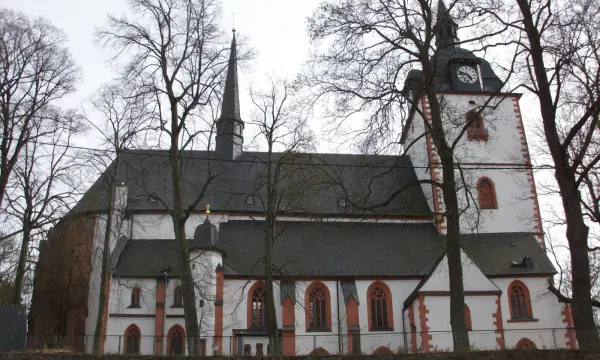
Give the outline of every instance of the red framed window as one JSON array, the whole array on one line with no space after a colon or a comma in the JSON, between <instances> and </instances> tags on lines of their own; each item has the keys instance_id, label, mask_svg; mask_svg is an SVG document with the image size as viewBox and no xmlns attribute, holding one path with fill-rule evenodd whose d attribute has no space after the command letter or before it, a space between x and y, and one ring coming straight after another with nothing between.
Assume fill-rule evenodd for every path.
<instances>
[{"instance_id":1,"label":"red framed window","mask_svg":"<svg viewBox=\"0 0 600 360\"><path fill-rule=\"evenodd\" d=\"M131 303L129 307L132 308L139 308L140 306L140 296L141 292L139 287L136 287L132 289L131 294Z\"/></svg>"},{"instance_id":2,"label":"red framed window","mask_svg":"<svg viewBox=\"0 0 600 360\"><path fill-rule=\"evenodd\" d=\"M477 184L477 188L479 204L480 209L496 209L498 208L495 190L495 187L492 181L488 178L484 178L479 179Z\"/></svg>"},{"instance_id":3,"label":"red framed window","mask_svg":"<svg viewBox=\"0 0 600 360\"><path fill-rule=\"evenodd\" d=\"M527 338L523 338L519 340L515 347L515 349L526 350L530 350L537 349L537 348L534 342L531 340Z\"/></svg>"},{"instance_id":4,"label":"red framed window","mask_svg":"<svg viewBox=\"0 0 600 360\"><path fill-rule=\"evenodd\" d=\"M124 354L140 354L141 331L135 324L131 324L125 331L125 343Z\"/></svg>"},{"instance_id":5,"label":"red framed window","mask_svg":"<svg viewBox=\"0 0 600 360\"><path fill-rule=\"evenodd\" d=\"M170 356L185 355L185 332L183 328L179 325L173 325L169 331L167 337L168 340L167 345L167 354Z\"/></svg>"},{"instance_id":6,"label":"red framed window","mask_svg":"<svg viewBox=\"0 0 600 360\"><path fill-rule=\"evenodd\" d=\"M267 317L266 291L263 283L257 283L250 290L250 296L249 298L250 302L249 307L250 311L249 328L267 329L268 324Z\"/></svg>"},{"instance_id":7,"label":"red framed window","mask_svg":"<svg viewBox=\"0 0 600 360\"><path fill-rule=\"evenodd\" d=\"M369 331L389 331L393 330L393 316L391 292L386 284L380 281L376 281L370 285L367 291L369 320Z\"/></svg>"},{"instance_id":8,"label":"red framed window","mask_svg":"<svg viewBox=\"0 0 600 360\"><path fill-rule=\"evenodd\" d=\"M329 289L326 285L319 281L315 281L308 286L305 292L305 326L307 331L330 331L331 327L331 298Z\"/></svg>"},{"instance_id":9,"label":"red framed window","mask_svg":"<svg viewBox=\"0 0 600 360\"><path fill-rule=\"evenodd\" d=\"M182 307L183 305L183 294L181 286L179 286L179 285L175 287L174 291L174 295L173 306L171 307Z\"/></svg>"},{"instance_id":10,"label":"red framed window","mask_svg":"<svg viewBox=\"0 0 600 360\"><path fill-rule=\"evenodd\" d=\"M309 329L328 329L327 312L327 306L328 298L326 292L322 286L316 286L311 289L309 295L308 310L309 326L308 324Z\"/></svg>"},{"instance_id":11,"label":"red framed window","mask_svg":"<svg viewBox=\"0 0 600 360\"><path fill-rule=\"evenodd\" d=\"M508 293L509 295L509 304L511 316L511 320L528 320L533 319L530 296L529 291L525 284L520 281L516 280L510 284Z\"/></svg>"},{"instance_id":12,"label":"red framed window","mask_svg":"<svg viewBox=\"0 0 600 360\"><path fill-rule=\"evenodd\" d=\"M468 140L482 140L487 141L489 137L487 129L485 129L484 122L483 118L481 114L478 110L471 110L466 113L467 132L467 136Z\"/></svg>"}]
</instances>

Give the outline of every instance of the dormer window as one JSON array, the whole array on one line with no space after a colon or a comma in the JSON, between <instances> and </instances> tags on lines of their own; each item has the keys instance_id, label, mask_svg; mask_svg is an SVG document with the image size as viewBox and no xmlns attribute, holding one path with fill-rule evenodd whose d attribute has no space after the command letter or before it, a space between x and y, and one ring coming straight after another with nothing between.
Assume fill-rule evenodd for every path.
<instances>
[{"instance_id":1,"label":"dormer window","mask_svg":"<svg viewBox=\"0 0 600 360\"><path fill-rule=\"evenodd\" d=\"M152 195L150 195L148 200L153 203L157 202L157 200L156 196Z\"/></svg>"},{"instance_id":2,"label":"dormer window","mask_svg":"<svg viewBox=\"0 0 600 360\"><path fill-rule=\"evenodd\" d=\"M338 202L338 206L341 207L346 207L347 205L346 199L339 199Z\"/></svg>"},{"instance_id":3,"label":"dormer window","mask_svg":"<svg viewBox=\"0 0 600 360\"><path fill-rule=\"evenodd\" d=\"M248 205L254 205L255 201L253 196L252 195L248 195L245 200L245 204Z\"/></svg>"},{"instance_id":4,"label":"dormer window","mask_svg":"<svg viewBox=\"0 0 600 360\"><path fill-rule=\"evenodd\" d=\"M488 132L484 125L484 120L480 112L476 110L471 110L466 113L467 134L468 140L480 140L487 141L489 137Z\"/></svg>"}]
</instances>

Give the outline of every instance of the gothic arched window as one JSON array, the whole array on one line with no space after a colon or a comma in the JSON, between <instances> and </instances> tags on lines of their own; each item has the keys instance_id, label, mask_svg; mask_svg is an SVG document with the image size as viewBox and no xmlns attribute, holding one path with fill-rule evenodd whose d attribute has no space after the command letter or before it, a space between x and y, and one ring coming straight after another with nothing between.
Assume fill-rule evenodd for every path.
<instances>
[{"instance_id":1,"label":"gothic arched window","mask_svg":"<svg viewBox=\"0 0 600 360\"><path fill-rule=\"evenodd\" d=\"M327 330L331 328L330 315L330 297L328 288L320 282L313 282L306 290L306 299L305 303L306 309L306 328L312 330Z\"/></svg>"},{"instance_id":2,"label":"gothic arched window","mask_svg":"<svg viewBox=\"0 0 600 360\"><path fill-rule=\"evenodd\" d=\"M374 331L393 330L393 317L391 292L385 283L377 281L370 285L367 291L369 320L369 330Z\"/></svg>"},{"instance_id":3,"label":"gothic arched window","mask_svg":"<svg viewBox=\"0 0 600 360\"><path fill-rule=\"evenodd\" d=\"M139 287L134 287L131 292L131 303L129 307L132 308L139 308L140 306L140 296L141 292Z\"/></svg>"},{"instance_id":4,"label":"gothic arched window","mask_svg":"<svg viewBox=\"0 0 600 360\"><path fill-rule=\"evenodd\" d=\"M139 328L135 324L131 324L125 331L125 343L124 354L140 354L140 349L141 333Z\"/></svg>"},{"instance_id":5,"label":"gothic arched window","mask_svg":"<svg viewBox=\"0 0 600 360\"><path fill-rule=\"evenodd\" d=\"M249 292L249 312L248 327L250 328L267 329L267 316L266 293L264 282L260 281L256 282Z\"/></svg>"},{"instance_id":6,"label":"gothic arched window","mask_svg":"<svg viewBox=\"0 0 600 360\"><path fill-rule=\"evenodd\" d=\"M174 295L173 306L171 307L182 307L183 305L183 294L181 286L179 286L179 285L175 287L174 291Z\"/></svg>"},{"instance_id":7,"label":"gothic arched window","mask_svg":"<svg viewBox=\"0 0 600 360\"><path fill-rule=\"evenodd\" d=\"M167 347L167 354L170 356L185 355L185 332L183 328L179 325L174 325L169 331L167 336L168 340Z\"/></svg>"},{"instance_id":8,"label":"gothic arched window","mask_svg":"<svg viewBox=\"0 0 600 360\"><path fill-rule=\"evenodd\" d=\"M509 297L509 304L511 316L511 320L525 320L533 318L532 313L531 303L529 291L525 284L520 281L516 280L510 284L508 293Z\"/></svg>"},{"instance_id":9,"label":"gothic arched window","mask_svg":"<svg viewBox=\"0 0 600 360\"><path fill-rule=\"evenodd\" d=\"M323 289L318 287L313 289L309 295L309 324L310 328L326 328L326 303L327 299L325 293Z\"/></svg>"},{"instance_id":10,"label":"gothic arched window","mask_svg":"<svg viewBox=\"0 0 600 360\"><path fill-rule=\"evenodd\" d=\"M496 209L498 208L496 196L495 189L493 182L489 179L484 177L479 180L477 184L477 188L479 204L480 209Z\"/></svg>"},{"instance_id":11,"label":"gothic arched window","mask_svg":"<svg viewBox=\"0 0 600 360\"><path fill-rule=\"evenodd\" d=\"M531 340L527 338L521 338L523 339L519 340L515 347L515 349L526 350L533 350L537 348L534 342Z\"/></svg>"},{"instance_id":12,"label":"gothic arched window","mask_svg":"<svg viewBox=\"0 0 600 360\"><path fill-rule=\"evenodd\" d=\"M468 140L488 140L488 133L484 126L484 122L483 118L481 114L478 110L471 110L466 113L467 136Z\"/></svg>"}]
</instances>

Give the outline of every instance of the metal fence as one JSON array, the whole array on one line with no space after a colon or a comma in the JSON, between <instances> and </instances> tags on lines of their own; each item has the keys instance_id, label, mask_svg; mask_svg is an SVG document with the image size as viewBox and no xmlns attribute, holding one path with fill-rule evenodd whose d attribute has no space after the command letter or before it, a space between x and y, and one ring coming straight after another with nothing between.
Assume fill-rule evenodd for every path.
<instances>
[{"instance_id":1,"label":"metal fence","mask_svg":"<svg viewBox=\"0 0 600 360\"><path fill-rule=\"evenodd\" d=\"M453 335L451 331L403 332L370 332L364 331L359 334L312 333L297 334L291 337L284 332L280 337L282 350L287 354L302 355L318 354L322 355L331 354L339 355L350 354L392 354L422 352L437 352L452 351ZM484 330L468 331L472 350L493 350L534 347L538 349L562 349L571 347L575 340L574 329L556 328L544 328L538 329L531 328L525 329ZM177 336L169 337L160 337L149 335L133 337L122 335L107 335L101 339L104 353L120 354L127 353L149 355L191 355L189 348L193 343L190 338ZM254 333L241 330L238 335L215 338L211 335L199 338L197 344L199 346L198 355L266 355L270 354L269 339L265 333ZM61 347L83 352L92 352L93 335L65 338L52 337L28 339L30 347Z\"/></svg>"}]
</instances>

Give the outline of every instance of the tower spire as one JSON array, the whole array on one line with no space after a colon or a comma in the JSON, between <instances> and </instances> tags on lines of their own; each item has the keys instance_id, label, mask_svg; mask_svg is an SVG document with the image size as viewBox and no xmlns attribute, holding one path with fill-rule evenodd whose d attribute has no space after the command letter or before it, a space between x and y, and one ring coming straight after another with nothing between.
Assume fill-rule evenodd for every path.
<instances>
[{"instance_id":1,"label":"tower spire","mask_svg":"<svg viewBox=\"0 0 600 360\"><path fill-rule=\"evenodd\" d=\"M232 29L233 35L229 60L225 87L222 104L221 119L235 119L241 121L239 99L238 79L237 70L237 55L236 46L235 29Z\"/></svg>"},{"instance_id":2,"label":"tower spire","mask_svg":"<svg viewBox=\"0 0 600 360\"><path fill-rule=\"evenodd\" d=\"M235 33L235 29L232 29L233 34L223 97L222 100L222 106L220 118L217 122L216 151L219 158L230 160L236 159L241 154L243 143L243 133L244 123L241 119L237 68L237 54Z\"/></svg>"},{"instance_id":3,"label":"tower spire","mask_svg":"<svg viewBox=\"0 0 600 360\"><path fill-rule=\"evenodd\" d=\"M433 29L436 40L435 42L437 47L439 48L447 46L454 46L453 44L458 40L456 35L457 31L457 25L452 18L443 0L439 0L438 5L437 11L436 22Z\"/></svg>"}]
</instances>

